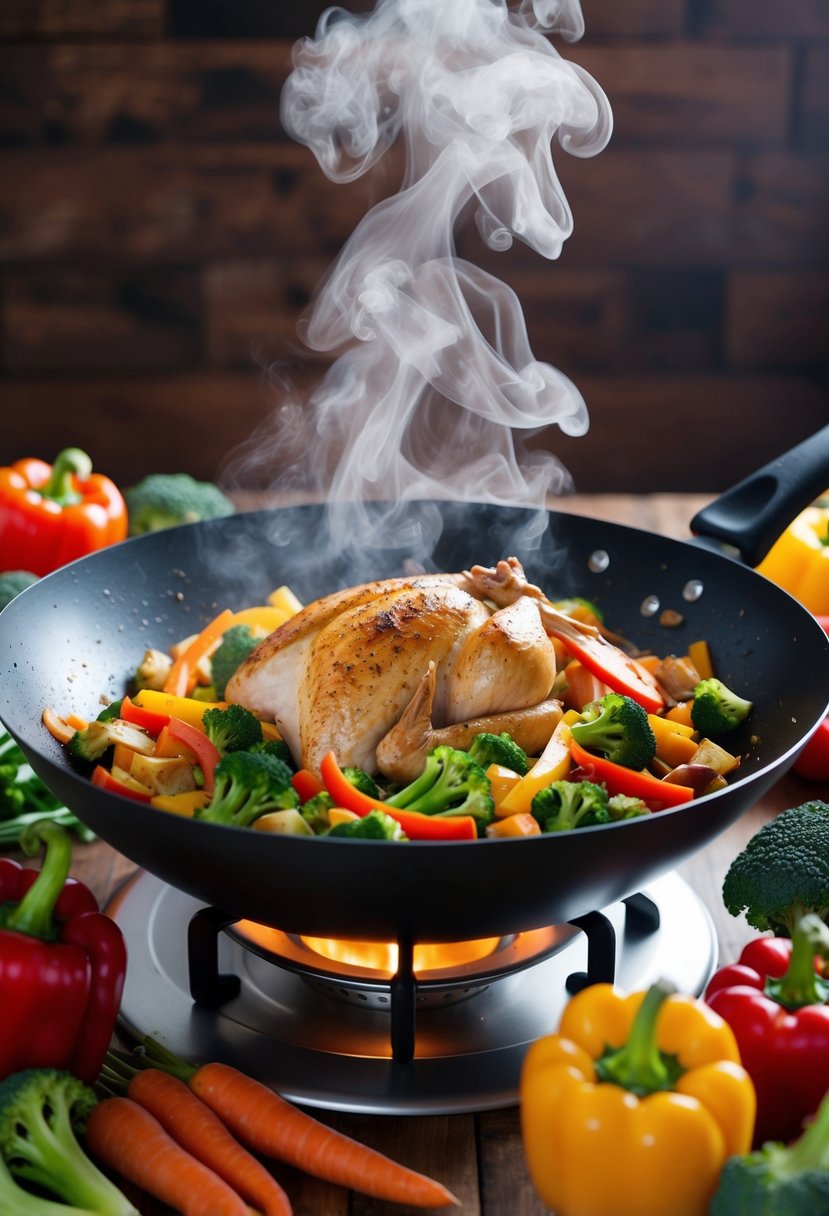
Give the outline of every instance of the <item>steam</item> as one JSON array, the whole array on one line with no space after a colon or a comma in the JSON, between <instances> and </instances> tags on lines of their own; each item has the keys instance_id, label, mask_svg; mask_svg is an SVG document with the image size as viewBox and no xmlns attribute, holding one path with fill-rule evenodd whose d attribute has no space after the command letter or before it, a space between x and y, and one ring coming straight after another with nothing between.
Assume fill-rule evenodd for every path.
<instances>
[{"instance_id":1,"label":"steam","mask_svg":"<svg viewBox=\"0 0 829 1216\"><path fill-rule=\"evenodd\" d=\"M543 510L547 496L571 489L569 473L551 452L532 449L532 440L553 425L571 437L586 433L589 418L582 395L565 375L532 355L519 299L505 283L455 254L454 229L471 208L480 237L492 250L505 251L519 238L546 259L557 259L574 223L552 161L553 142L574 156L592 156L606 145L613 125L604 92L588 74L562 57L545 35L553 30L570 41L584 33L579 0L524 0L516 9L503 0L378 0L373 13L357 17L337 8L326 10L313 37L297 43L281 102L283 125L291 136L312 150L325 174L335 182L351 182L375 164L398 138L404 141L407 170L399 193L373 207L356 227L320 287L300 334L309 349L338 355L304 409L287 399L278 418L280 448L294 442L293 486L325 496L343 535L377 533L377 516L363 514L361 504L379 500L399 505L414 499L494 502ZM313 462L300 438L312 434Z\"/></svg>"}]
</instances>

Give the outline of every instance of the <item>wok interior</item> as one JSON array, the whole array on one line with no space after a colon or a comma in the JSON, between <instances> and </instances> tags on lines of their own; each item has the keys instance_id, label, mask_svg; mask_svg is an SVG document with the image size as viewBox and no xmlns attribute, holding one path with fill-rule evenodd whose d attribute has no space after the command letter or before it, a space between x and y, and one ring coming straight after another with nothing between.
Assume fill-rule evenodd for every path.
<instances>
[{"instance_id":1,"label":"wok interior","mask_svg":"<svg viewBox=\"0 0 829 1216\"><path fill-rule=\"evenodd\" d=\"M803 740L825 711L829 684L829 645L814 621L796 601L750 570L704 549L617 525L554 512L539 546L525 539L532 516L521 510L470 504L440 504L445 524L433 567L453 571L515 554L552 599L579 594L599 604L609 628L658 653L684 653L689 642L703 637L710 644L717 676L755 704L754 715L728 745L744 757L738 778L725 790L684 808L604 827L527 840L411 845L274 837L196 823L103 793L69 767L64 752L40 724L43 706L94 718L104 703L120 697L147 646L163 648L195 631L224 607L239 608L262 601L277 585L288 583L303 602L366 579L410 572L405 554L373 551L355 565L354 555L322 554L323 508L305 507L250 513L140 537L60 569L19 596L0 616L0 716L21 744L37 772L95 832L148 871L229 913L308 933L379 937L403 934L448 941L559 922L626 896L701 847L759 798L793 759ZM683 615L683 624L668 629L641 608L651 598ZM497 883L498 899L481 895ZM416 521L420 504L407 508Z\"/></svg>"}]
</instances>

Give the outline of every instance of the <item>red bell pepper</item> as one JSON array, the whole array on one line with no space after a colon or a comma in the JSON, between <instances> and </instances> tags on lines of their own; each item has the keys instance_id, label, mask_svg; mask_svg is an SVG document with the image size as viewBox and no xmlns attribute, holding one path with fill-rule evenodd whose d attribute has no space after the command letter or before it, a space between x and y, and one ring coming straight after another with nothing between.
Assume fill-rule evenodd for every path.
<instances>
[{"instance_id":1,"label":"red bell pepper","mask_svg":"<svg viewBox=\"0 0 829 1216\"><path fill-rule=\"evenodd\" d=\"M126 949L122 933L113 920L99 911L95 897L85 885L68 877L71 860L71 839L59 824L41 820L25 828L20 841L23 851L31 857L45 844L45 856L39 872L4 857L0 862L0 1078L29 1067L50 1067L69 1071L89 1085L97 1079L111 1039L121 999L126 967Z\"/></svg>"},{"instance_id":2,"label":"red bell pepper","mask_svg":"<svg viewBox=\"0 0 829 1216\"><path fill-rule=\"evenodd\" d=\"M0 569L5 571L23 569L42 576L75 559L125 538L127 534L127 509L120 491L108 477L92 472L92 463L88 455L75 447L60 452L53 465L34 458L22 459L8 467L0 468Z\"/></svg>"},{"instance_id":3,"label":"red bell pepper","mask_svg":"<svg viewBox=\"0 0 829 1216\"><path fill-rule=\"evenodd\" d=\"M123 719L141 727L153 736L158 736L163 728L170 723L170 715L147 709L134 703L128 696L123 696L118 716Z\"/></svg>"},{"instance_id":4,"label":"red bell pepper","mask_svg":"<svg viewBox=\"0 0 829 1216\"><path fill-rule=\"evenodd\" d=\"M337 762L333 752L328 752L321 762L321 774L325 787L339 807L352 811L362 817L375 810L382 811L398 822L410 840L428 840L437 841L477 839L477 826L473 816L451 816L441 818L390 806L382 800L373 798L356 789L344 775Z\"/></svg>"},{"instance_id":5,"label":"red bell pepper","mask_svg":"<svg viewBox=\"0 0 829 1216\"><path fill-rule=\"evenodd\" d=\"M219 751L203 731L180 719L171 716L167 729L171 738L183 744L192 751L202 771L204 791L213 793L215 781L214 771L221 758Z\"/></svg>"},{"instance_id":6,"label":"red bell pepper","mask_svg":"<svg viewBox=\"0 0 829 1216\"><path fill-rule=\"evenodd\" d=\"M628 696L643 706L647 712L657 713L665 707L665 701L657 682L648 670L608 640L595 628L577 624L568 617L545 604L541 612L546 631L561 640L569 651L595 676L615 692Z\"/></svg>"},{"instance_id":7,"label":"red bell pepper","mask_svg":"<svg viewBox=\"0 0 829 1216\"><path fill-rule=\"evenodd\" d=\"M588 779L605 785L610 795L621 794L641 798L653 811L680 805L693 799L695 793L690 787L664 781L645 771L630 769L588 751L571 738L570 747L571 756Z\"/></svg>"},{"instance_id":8,"label":"red bell pepper","mask_svg":"<svg viewBox=\"0 0 829 1216\"><path fill-rule=\"evenodd\" d=\"M829 931L817 915L808 915L796 924L792 939L769 937L752 940L743 950L737 963L720 969L710 981L705 994L706 1003L730 1024L739 1048L741 1061L753 1080L757 1096L756 1145L769 1140L790 1141L803 1132L803 1121L815 1112L829 1085L829 982L821 976L817 955L829 956Z\"/></svg>"},{"instance_id":9,"label":"red bell pepper","mask_svg":"<svg viewBox=\"0 0 829 1216\"><path fill-rule=\"evenodd\" d=\"M824 783L829 781L829 716L821 723L795 761L793 767L793 772L805 780Z\"/></svg>"},{"instance_id":10,"label":"red bell pepper","mask_svg":"<svg viewBox=\"0 0 829 1216\"><path fill-rule=\"evenodd\" d=\"M297 793L302 804L319 794L325 788L321 780L311 770L303 768L293 774L291 781L293 787Z\"/></svg>"}]
</instances>

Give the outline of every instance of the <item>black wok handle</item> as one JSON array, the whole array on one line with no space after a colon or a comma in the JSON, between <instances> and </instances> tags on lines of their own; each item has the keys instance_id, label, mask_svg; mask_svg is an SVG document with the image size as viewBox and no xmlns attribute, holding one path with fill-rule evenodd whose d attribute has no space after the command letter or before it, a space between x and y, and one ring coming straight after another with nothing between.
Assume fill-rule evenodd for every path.
<instances>
[{"instance_id":1,"label":"black wok handle","mask_svg":"<svg viewBox=\"0 0 829 1216\"><path fill-rule=\"evenodd\" d=\"M734 547L743 562L753 567L759 564L774 542L798 514L829 488L829 424L821 430L743 480L698 512L691 521L690 530L703 546L708 537Z\"/></svg>"}]
</instances>

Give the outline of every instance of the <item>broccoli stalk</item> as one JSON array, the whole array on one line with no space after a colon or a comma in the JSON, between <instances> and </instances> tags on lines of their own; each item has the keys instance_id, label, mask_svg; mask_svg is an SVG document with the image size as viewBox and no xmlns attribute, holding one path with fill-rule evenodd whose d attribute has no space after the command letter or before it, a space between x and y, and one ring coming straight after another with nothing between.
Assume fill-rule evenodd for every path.
<instances>
[{"instance_id":1,"label":"broccoli stalk","mask_svg":"<svg viewBox=\"0 0 829 1216\"><path fill-rule=\"evenodd\" d=\"M493 818L494 808L490 782L483 770L467 753L442 744L429 753L423 771L413 782L385 800L390 806L439 817L469 815L476 819L480 831Z\"/></svg>"},{"instance_id":2,"label":"broccoli stalk","mask_svg":"<svg viewBox=\"0 0 829 1216\"><path fill-rule=\"evenodd\" d=\"M6 1166L0 1173L0 1210L19 1216L50 1216L97 1213L101 1216L138 1216L136 1209L84 1153L75 1134L97 1101L95 1093L71 1074L57 1070L32 1068L12 1074L0 1083L0 1157ZM44 1190L70 1207L40 1198L29 1186Z\"/></svg>"},{"instance_id":3,"label":"broccoli stalk","mask_svg":"<svg viewBox=\"0 0 829 1216\"><path fill-rule=\"evenodd\" d=\"M829 958L829 929L819 916L809 913L795 924L792 936L792 946L788 967L780 978L767 978L764 993L786 1009L795 1010L814 1005L825 1005L829 999L829 980L822 978L815 969L815 959L818 954L824 959Z\"/></svg>"},{"instance_id":4,"label":"broccoli stalk","mask_svg":"<svg viewBox=\"0 0 829 1216\"><path fill-rule=\"evenodd\" d=\"M528 772L530 766L527 754L506 731L498 735L487 732L481 732L475 736L467 750L472 759L485 771L491 764L502 765L523 777Z\"/></svg>"},{"instance_id":5,"label":"broccoli stalk","mask_svg":"<svg viewBox=\"0 0 829 1216\"><path fill-rule=\"evenodd\" d=\"M257 646L261 638L255 636L247 624L233 625L224 633L218 646L212 655L210 661L211 677L216 699L224 700L227 683L241 664Z\"/></svg>"},{"instance_id":6,"label":"broccoli stalk","mask_svg":"<svg viewBox=\"0 0 829 1216\"><path fill-rule=\"evenodd\" d=\"M220 760L214 771L214 789L209 803L196 811L195 816L199 820L245 827L267 812L298 807L299 798L291 783L291 771L284 763L275 757L259 752L234 751L229 753Z\"/></svg>"},{"instance_id":7,"label":"broccoli stalk","mask_svg":"<svg viewBox=\"0 0 829 1216\"><path fill-rule=\"evenodd\" d=\"M725 876L722 890L725 907L735 917L744 912L748 924L757 930L792 936L796 924L806 913L814 913L825 920L829 914L829 803L815 800L783 811L758 830L732 862Z\"/></svg>"},{"instance_id":8,"label":"broccoli stalk","mask_svg":"<svg viewBox=\"0 0 829 1216\"><path fill-rule=\"evenodd\" d=\"M765 1143L760 1149L745 1155L731 1157L725 1164L709 1208L710 1216L815 1216L829 1211L829 1093L802 1135L790 1145L774 1142Z\"/></svg>"},{"instance_id":9,"label":"broccoli stalk","mask_svg":"<svg viewBox=\"0 0 829 1216\"><path fill-rule=\"evenodd\" d=\"M530 810L544 832L570 831L578 828L611 822L612 818L608 805L608 795L604 787L588 781L576 781L561 780L552 783L533 797Z\"/></svg>"},{"instance_id":10,"label":"broccoli stalk","mask_svg":"<svg viewBox=\"0 0 829 1216\"><path fill-rule=\"evenodd\" d=\"M202 717L202 724L208 738L222 755L237 751L247 751L264 741L261 724L251 711L239 704L230 704L225 709L215 708L206 710Z\"/></svg>"},{"instance_id":11,"label":"broccoli stalk","mask_svg":"<svg viewBox=\"0 0 829 1216\"><path fill-rule=\"evenodd\" d=\"M695 687L691 710L691 721L696 731L703 737L715 737L732 731L744 721L753 708L752 702L738 696L719 680L712 677L700 681Z\"/></svg>"},{"instance_id":12,"label":"broccoli stalk","mask_svg":"<svg viewBox=\"0 0 829 1216\"><path fill-rule=\"evenodd\" d=\"M614 763L636 770L645 769L653 759L656 751L656 740L644 708L630 697L611 692L587 705L581 713L579 721L571 725L571 737L588 751L598 752Z\"/></svg>"},{"instance_id":13,"label":"broccoli stalk","mask_svg":"<svg viewBox=\"0 0 829 1216\"><path fill-rule=\"evenodd\" d=\"M213 483L198 481L185 473L169 474L150 474L135 485L123 491L128 513L130 535L152 532L182 524L234 515L235 506Z\"/></svg>"}]
</instances>

